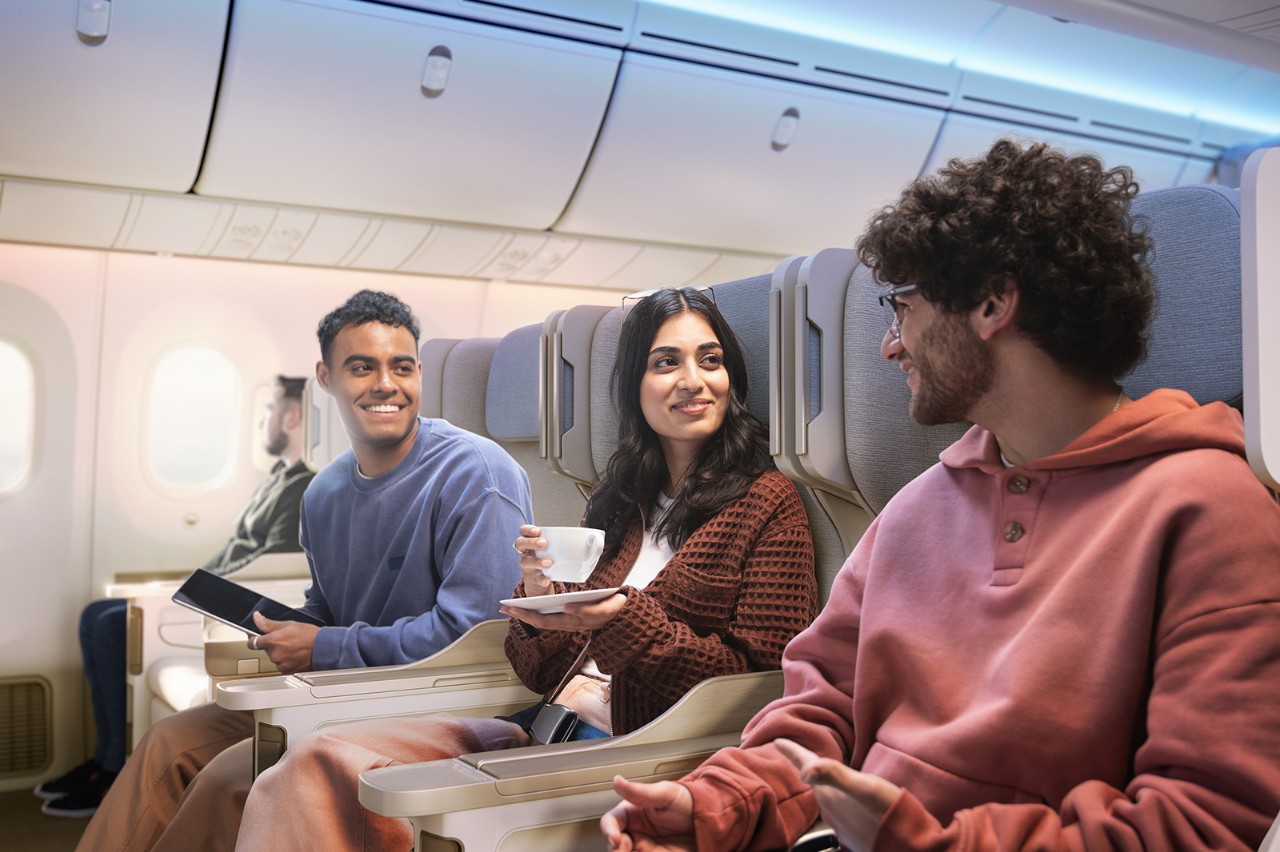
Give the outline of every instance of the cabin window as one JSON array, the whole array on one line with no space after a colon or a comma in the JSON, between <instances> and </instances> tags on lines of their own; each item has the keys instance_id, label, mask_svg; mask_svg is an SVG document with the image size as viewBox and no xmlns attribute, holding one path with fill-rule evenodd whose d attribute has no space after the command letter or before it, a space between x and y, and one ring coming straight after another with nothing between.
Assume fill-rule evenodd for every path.
<instances>
[{"instance_id":1,"label":"cabin window","mask_svg":"<svg viewBox=\"0 0 1280 852\"><path fill-rule=\"evenodd\" d=\"M34 454L35 414L36 408L34 370L30 359L26 353L13 344L0 339L0 493L18 490L25 482L31 469Z\"/></svg>"},{"instance_id":2,"label":"cabin window","mask_svg":"<svg viewBox=\"0 0 1280 852\"><path fill-rule=\"evenodd\" d=\"M237 437L242 431L239 376L234 364L222 353L207 347L189 347L172 351L159 360L152 374L145 411L144 441L149 472L165 485L185 488L215 485L230 474L237 447Z\"/></svg>"}]
</instances>

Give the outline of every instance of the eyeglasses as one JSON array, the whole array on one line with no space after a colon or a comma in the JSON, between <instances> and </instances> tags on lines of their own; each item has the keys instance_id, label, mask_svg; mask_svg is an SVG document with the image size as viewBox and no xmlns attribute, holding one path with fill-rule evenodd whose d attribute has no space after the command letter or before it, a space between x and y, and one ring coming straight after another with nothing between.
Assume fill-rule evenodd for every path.
<instances>
[{"instance_id":1,"label":"eyeglasses","mask_svg":"<svg viewBox=\"0 0 1280 852\"><path fill-rule=\"evenodd\" d=\"M637 302L665 290L678 290L687 288L676 287L667 287L646 290L623 296L621 302L621 321L624 322L627 314L629 301ZM712 286L693 286L686 289L692 289L708 297L715 306L716 302L715 290Z\"/></svg>"},{"instance_id":2,"label":"eyeglasses","mask_svg":"<svg viewBox=\"0 0 1280 852\"><path fill-rule=\"evenodd\" d=\"M901 309L905 306L898 302L898 297L915 291L919 289L920 284L910 284L893 288L886 293L878 297L879 304L886 310L889 332L893 339L898 340L901 336Z\"/></svg>"}]
</instances>

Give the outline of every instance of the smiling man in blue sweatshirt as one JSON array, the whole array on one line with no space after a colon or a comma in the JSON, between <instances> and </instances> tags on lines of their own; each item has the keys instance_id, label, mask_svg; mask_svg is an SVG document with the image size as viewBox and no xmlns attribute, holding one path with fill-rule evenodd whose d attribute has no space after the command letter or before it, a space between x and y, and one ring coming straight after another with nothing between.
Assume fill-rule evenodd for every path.
<instances>
[{"instance_id":1,"label":"smiling man in blue sweatshirt","mask_svg":"<svg viewBox=\"0 0 1280 852\"><path fill-rule=\"evenodd\" d=\"M258 619L264 634L255 641L283 672L398 664L423 658L448 645L477 622L498 616L498 600L510 596L520 577L518 555L509 547L512 534L532 519L528 476L497 444L441 421L418 417L421 380L417 323L407 306L388 294L364 290L325 317L318 330L322 359L317 365L317 380L334 398L352 447L317 475L303 498L301 542L310 562L312 579L304 609L331 627ZM96 850L188 848L192 838L207 837L209 821L237 817L251 783L252 714L225 710L210 703L162 720L147 732L88 827L79 848Z\"/></svg>"}]
</instances>

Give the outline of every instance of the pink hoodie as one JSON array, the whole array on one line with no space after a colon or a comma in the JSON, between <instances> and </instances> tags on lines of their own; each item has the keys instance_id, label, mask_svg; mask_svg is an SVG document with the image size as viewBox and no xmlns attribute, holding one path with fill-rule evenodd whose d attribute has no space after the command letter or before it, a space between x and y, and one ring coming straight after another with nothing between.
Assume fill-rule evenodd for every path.
<instances>
[{"instance_id":1,"label":"pink hoodie","mask_svg":"<svg viewBox=\"0 0 1280 852\"><path fill-rule=\"evenodd\" d=\"M1280 806L1280 507L1246 466L1240 415L1221 403L1200 407L1184 392L1157 391L1102 420L1059 453L1024 466L1003 469L993 435L975 426L893 499L856 547L835 581L829 602L814 624L790 643L783 659L787 693L749 723L741 749L725 749L683 780L693 794L699 850L784 848L818 816L814 798L770 742L782 736L906 788L881 823L875 849L1256 848Z\"/></svg>"}]
</instances>

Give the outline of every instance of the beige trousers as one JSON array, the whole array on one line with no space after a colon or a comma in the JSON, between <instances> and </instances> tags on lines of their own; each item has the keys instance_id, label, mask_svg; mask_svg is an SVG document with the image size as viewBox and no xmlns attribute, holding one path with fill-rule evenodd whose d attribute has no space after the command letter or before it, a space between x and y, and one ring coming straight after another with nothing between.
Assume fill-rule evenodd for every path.
<instances>
[{"instance_id":1,"label":"beige trousers","mask_svg":"<svg viewBox=\"0 0 1280 852\"><path fill-rule=\"evenodd\" d=\"M124 766L83 835L77 849L83 852L100 852L195 849L228 852L234 848L238 818L252 781L251 761L253 714L226 710L210 703L168 717L150 727Z\"/></svg>"},{"instance_id":2,"label":"beige trousers","mask_svg":"<svg viewBox=\"0 0 1280 852\"><path fill-rule=\"evenodd\" d=\"M245 805L236 849L245 852L296 850L390 850L406 852L414 846L413 832L408 820L387 818L365 810L358 800L358 776L362 771L385 766L453 757L463 754L529 745L528 735L516 724L492 718L467 718L438 714L424 717L375 720L339 725L316 732L288 748L280 762L259 776Z\"/></svg>"}]
</instances>

